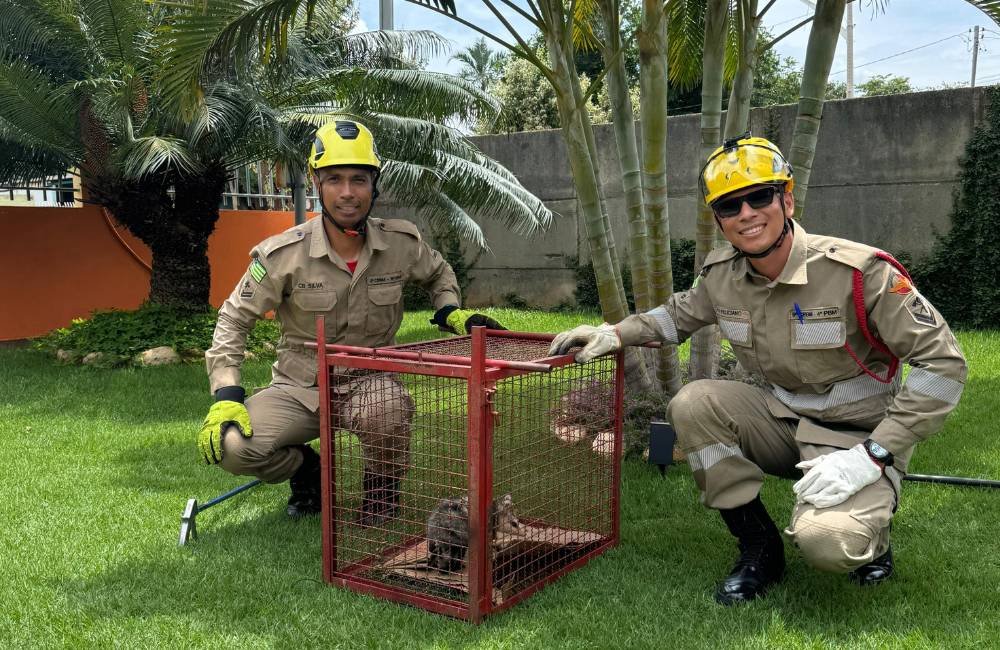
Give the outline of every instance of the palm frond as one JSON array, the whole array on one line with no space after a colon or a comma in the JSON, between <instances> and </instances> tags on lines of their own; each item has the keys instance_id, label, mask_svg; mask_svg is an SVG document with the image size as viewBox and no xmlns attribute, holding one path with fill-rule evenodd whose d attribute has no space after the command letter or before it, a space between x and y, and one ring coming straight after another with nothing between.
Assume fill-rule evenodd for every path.
<instances>
[{"instance_id":1,"label":"palm frond","mask_svg":"<svg viewBox=\"0 0 1000 650\"><path fill-rule=\"evenodd\" d=\"M79 20L71 13L66 10L66 3L59 0L8 0L0 13L0 54L24 60L44 68L55 78L70 76L86 64L86 41L82 34Z\"/></svg>"},{"instance_id":2,"label":"palm frond","mask_svg":"<svg viewBox=\"0 0 1000 650\"><path fill-rule=\"evenodd\" d=\"M199 99L198 82L210 61L216 64L258 58L264 52L284 53L289 30L295 21L306 21L316 0L212 0L208 2L192 0L177 2L163 2L159 4L175 11L171 21L160 28L157 35L163 54L163 99L167 105L191 108Z\"/></svg>"},{"instance_id":3,"label":"palm frond","mask_svg":"<svg viewBox=\"0 0 1000 650\"><path fill-rule=\"evenodd\" d=\"M103 58L113 61L126 62L135 61L135 39L137 32L146 25L145 3L138 3L131 0L76 0L79 8L79 18L85 26L85 32L95 45Z\"/></svg>"},{"instance_id":4,"label":"palm frond","mask_svg":"<svg viewBox=\"0 0 1000 650\"><path fill-rule=\"evenodd\" d=\"M668 64L669 80L685 90L695 87L701 78L704 41L705 2L701 0L669 0L665 8L668 22Z\"/></svg>"},{"instance_id":5,"label":"palm frond","mask_svg":"<svg viewBox=\"0 0 1000 650\"><path fill-rule=\"evenodd\" d=\"M384 64L391 61L405 61L416 62L445 55L450 51L452 44L448 39L430 30L409 30L387 31L372 31L350 34L336 39L342 46L345 57L345 64L349 66L362 65L370 65L374 67L389 67Z\"/></svg>"},{"instance_id":6,"label":"palm frond","mask_svg":"<svg viewBox=\"0 0 1000 650\"><path fill-rule=\"evenodd\" d=\"M741 42L746 19L744 15L742 0L731 0L729 12L730 17L727 26L725 53L725 60L723 73L725 81L730 81L735 77L741 61Z\"/></svg>"},{"instance_id":7,"label":"palm frond","mask_svg":"<svg viewBox=\"0 0 1000 650\"><path fill-rule=\"evenodd\" d=\"M73 160L50 149L41 149L27 145L19 141L7 139L4 125L0 122L0 184L7 186L26 185L49 176L54 176L64 172L73 165Z\"/></svg>"},{"instance_id":8,"label":"palm frond","mask_svg":"<svg viewBox=\"0 0 1000 650\"><path fill-rule=\"evenodd\" d=\"M73 97L54 84L38 69L23 62L0 59L0 119L9 125L10 132L22 134L24 143L39 148L47 147L70 157L80 152L72 146L78 141L76 122L77 104Z\"/></svg>"},{"instance_id":9,"label":"palm frond","mask_svg":"<svg viewBox=\"0 0 1000 650\"><path fill-rule=\"evenodd\" d=\"M490 250L480 227L473 217L456 202L444 192L436 189L427 189L416 191L413 196L408 197L407 204L415 205L417 214L427 220L433 227L453 229L459 237L485 250Z\"/></svg>"},{"instance_id":10,"label":"palm frond","mask_svg":"<svg viewBox=\"0 0 1000 650\"><path fill-rule=\"evenodd\" d=\"M529 235L543 229L551 220L552 214L539 200L524 189L519 183L506 180L476 161L448 155L442 156L439 163L443 178L442 190L458 204L469 209L479 217L500 222L517 234Z\"/></svg>"},{"instance_id":11,"label":"palm frond","mask_svg":"<svg viewBox=\"0 0 1000 650\"><path fill-rule=\"evenodd\" d=\"M441 121L451 118L468 121L491 118L499 112L500 106L498 101L473 83L447 74L418 70L409 70L344 68L331 71L321 78L309 80L305 79L274 97L278 105L304 100L314 103L328 102L338 105L352 104L357 110L383 111L397 114Z\"/></svg>"},{"instance_id":12,"label":"palm frond","mask_svg":"<svg viewBox=\"0 0 1000 650\"><path fill-rule=\"evenodd\" d=\"M583 52L598 50L601 46L601 42L596 33L594 27L600 16L597 0L578 0L574 10L572 40L575 51Z\"/></svg>"},{"instance_id":13,"label":"palm frond","mask_svg":"<svg viewBox=\"0 0 1000 650\"><path fill-rule=\"evenodd\" d=\"M155 136L145 136L125 143L116 153L115 157L124 177L135 179L172 170L185 174L196 174L202 170L203 165L191 155L186 142L179 138Z\"/></svg>"}]
</instances>

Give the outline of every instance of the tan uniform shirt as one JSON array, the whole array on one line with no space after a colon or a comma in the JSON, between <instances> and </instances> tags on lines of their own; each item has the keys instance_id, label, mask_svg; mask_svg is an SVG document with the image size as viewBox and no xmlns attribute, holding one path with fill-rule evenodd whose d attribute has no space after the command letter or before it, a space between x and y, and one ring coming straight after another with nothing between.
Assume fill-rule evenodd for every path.
<instances>
[{"instance_id":1,"label":"tan uniform shirt","mask_svg":"<svg viewBox=\"0 0 1000 650\"><path fill-rule=\"evenodd\" d=\"M316 316L325 316L326 340L330 343L372 347L391 345L403 318L402 291L405 284L413 282L429 291L435 309L460 303L460 292L454 272L440 254L425 243L413 223L403 220L369 218L365 242L353 274L327 241L322 218L314 218L305 224L291 228L258 244L251 252L251 265L220 310L211 348L205 353L211 392L226 386L240 385L247 336L257 320L273 309L282 331L277 347L277 360L272 368L273 383L283 385L313 410L318 398L314 389L317 383L316 352L305 349L303 343L315 340Z\"/></svg>"},{"instance_id":2,"label":"tan uniform shirt","mask_svg":"<svg viewBox=\"0 0 1000 650\"><path fill-rule=\"evenodd\" d=\"M946 415L957 405L968 370L957 340L940 314L893 266L875 256L877 249L846 240L808 234L796 222L790 256L780 276L773 282L755 272L747 260L731 247L719 248L710 254L693 289L673 294L667 303L643 314L627 317L618 327L624 345L656 340L678 344L706 324L717 323L744 368L763 377L770 386L774 413L777 417L801 415L832 426L799 428L796 435L801 442L839 446L856 445L856 438L837 439L836 423L871 430L871 438L896 455L908 458L914 444L939 430ZM855 268L863 272L864 300L870 330L900 359L912 367L904 383L902 367L890 384L882 383L864 373L844 347L847 342L861 361L884 379L890 358L870 345L858 327L851 287Z\"/></svg>"}]
</instances>

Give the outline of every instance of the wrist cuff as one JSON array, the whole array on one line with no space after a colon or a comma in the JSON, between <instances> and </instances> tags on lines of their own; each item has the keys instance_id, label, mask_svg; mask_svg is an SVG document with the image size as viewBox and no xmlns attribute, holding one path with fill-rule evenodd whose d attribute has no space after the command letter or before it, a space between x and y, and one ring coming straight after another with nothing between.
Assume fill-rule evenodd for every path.
<instances>
[{"instance_id":1,"label":"wrist cuff","mask_svg":"<svg viewBox=\"0 0 1000 650\"><path fill-rule=\"evenodd\" d=\"M245 389L241 386L227 386L217 389L214 394L215 401L232 401L240 403L243 403L245 398Z\"/></svg>"},{"instance_id":2,"label":"wrist cuff","mask_svg":"<svg viewBox=\"0 0 1000 650\"><path fill-rule=\"evenodd\" d=\"M433 317L430 321L430 324L445 328L448 327L447 317L459 307L455 305L446 305L436 311Z\"/></svg>"}]
</instances>

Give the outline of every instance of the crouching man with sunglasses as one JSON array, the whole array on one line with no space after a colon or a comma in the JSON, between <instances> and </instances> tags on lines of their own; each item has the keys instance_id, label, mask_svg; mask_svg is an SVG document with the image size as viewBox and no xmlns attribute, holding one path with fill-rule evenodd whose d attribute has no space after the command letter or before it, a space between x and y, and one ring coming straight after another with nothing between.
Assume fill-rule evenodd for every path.
<instances>
[{"instance_id":1,"label":"crouching man with sunglasses","mask_svg":"<svg viewBox=\"0 0 1000 650\"><path fill-rule=\"evenodd\" d=\"M783 577L785 563L782 537L759 496L764 473L798 479L792 488L796 501L785 534L815 569L844 573L861 586L879 584L894 573L889 527L899 500L901 482L916 443L936 432L961 396L967 372L964 356L942 315L917 291L905 270L890 255L871 247L838 238L808 234L794 221L793 170L773 143L746 133L715 151L702 169L700 186L729 245L711 252L691 290L674 294L665 304L614 325L582 326L556 336L549 354L562 354L579 345L575 359L581 363L624 346L654 341L677 345L702 327L716 322L744 368L761 379L766 388L734 381L698 380L686 385L669 403L668 412L706 507L716 509L739 544L739 560L714 592L717 602L726 605L755 599ZM898 365L901 360L912 366L904 381Z\"/></svg>"}]
</instances>

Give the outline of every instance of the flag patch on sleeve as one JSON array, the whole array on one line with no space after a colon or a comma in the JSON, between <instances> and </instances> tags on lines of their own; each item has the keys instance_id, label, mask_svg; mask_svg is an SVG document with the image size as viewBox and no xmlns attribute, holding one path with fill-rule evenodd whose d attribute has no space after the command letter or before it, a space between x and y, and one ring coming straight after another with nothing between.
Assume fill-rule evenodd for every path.
<instances>
[{"instance_id":1,"label":"flag patch on sleeve","mask_svg":"<svg viewBox=\"0 0 1000 650\"><path fill-rule=\"evenodd\" d=\"M258 259L254 259L251 263L249 268L249 272L252 278L259 284L267 274L267 270Z\"/></svg>"}]
</instances>

